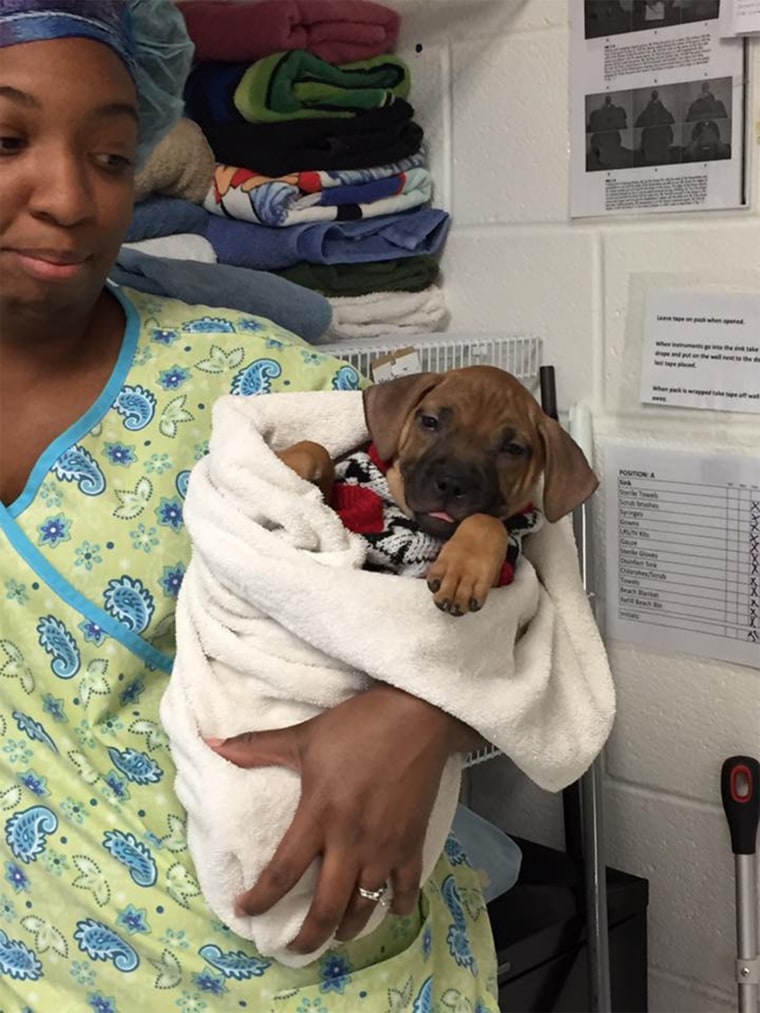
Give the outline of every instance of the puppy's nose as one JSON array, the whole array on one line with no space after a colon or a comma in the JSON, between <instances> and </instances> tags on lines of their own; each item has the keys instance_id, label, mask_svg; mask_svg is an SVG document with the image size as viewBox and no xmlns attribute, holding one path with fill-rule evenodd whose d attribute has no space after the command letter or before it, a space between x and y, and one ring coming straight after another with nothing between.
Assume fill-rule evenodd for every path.
<instances>
[{"instance_id":1,"label":"puppy's nose","mask_svg":"<svg viewBox=\"0 0 760 1013\"><path fill-rule=\"evenodd\" d=\"M449 464L438 469L435 475L434 484L437 492L446 499L462 499L475 489L478 484L478 477L475 469L464 465Z\"/></svg>"}]
</instances>

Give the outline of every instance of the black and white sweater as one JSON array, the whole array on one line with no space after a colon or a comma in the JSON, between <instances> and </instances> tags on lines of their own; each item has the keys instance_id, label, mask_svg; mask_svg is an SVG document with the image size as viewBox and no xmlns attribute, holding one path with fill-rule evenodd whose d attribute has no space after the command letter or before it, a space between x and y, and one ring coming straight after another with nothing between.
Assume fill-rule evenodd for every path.
<instances>
[{"instance_id":1,"label":"black and white sweater","mask_svg":"<svg viewBox=\"0 0 760 1013\"><path fill-rule=\"evenodd\" d=\"M412 577L423 577L438 555L445 541L423 532L415 520L405 515L391 496L386 477L388 464L379 458L375 447L372 443L366 451L358 451L337 463L332 505L348 529L362 535L368 544L365 568ZM538 529L544 521L540 511L531 504L523 511L505 520L509 536L507 553L498 584L502 587L512 582L521 550L521 539L524 534Z\"/></svg>"}]
</instances>

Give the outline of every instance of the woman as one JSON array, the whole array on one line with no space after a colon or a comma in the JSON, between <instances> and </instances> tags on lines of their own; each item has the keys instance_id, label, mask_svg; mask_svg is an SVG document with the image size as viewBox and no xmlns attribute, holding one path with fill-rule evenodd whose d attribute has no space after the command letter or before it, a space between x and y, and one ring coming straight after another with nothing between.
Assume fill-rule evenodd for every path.
<instances>
[{"instance_id":1,"label":"woman","mask_svg":"<svg viewBox=\"0 0 760 1013\"><path fill-rule=\"evenodd\" d=\"M476 878L453 843L420 893L417 877L423 832L446 756L470 742L468 730L427 704L383 685L295 729L223 742L218 751L240 765L284 763L302 774L302 800L291 829L266 873L238 903L251 913L269 908L317 853L324 857L315 902L293 948L308 953L337 929L345 945L298 971L274 965L213 918L200 895L184 839L182 811L172 793L173 771L157 709L173 661L173 607L190 551L181 521L188 472L206 449L212 401L221 394L332 387L343 364L307 350L298 339L259 318L149 297L105 284L131 215L134 167L177 116L191 51L179 18L166 0L87 0L4 0L0 13L0 581L2 592L0 651L0 814L4 854L0 906L0 1008L7 1010L247 1010L298 1013L445 1009L496 1011L493 945ZM357 938L388 875L393 885L392 915L370 936Z\"/></svg>"}]
</instances>

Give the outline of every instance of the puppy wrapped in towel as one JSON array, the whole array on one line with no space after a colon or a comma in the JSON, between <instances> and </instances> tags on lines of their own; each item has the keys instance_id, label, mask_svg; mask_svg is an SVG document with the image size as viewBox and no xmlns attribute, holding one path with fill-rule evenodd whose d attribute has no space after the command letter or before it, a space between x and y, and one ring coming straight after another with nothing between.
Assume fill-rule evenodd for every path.
<instances>
[{"instance_id":1,"label":"puppy wrapped in towel","mask_svg":"<svg viewBox=\"0 0 760 1013\"><path fill-rule=\"evenodd\" d=\"M432 604L425 581L362 569L367 549L364 538L347 530L318 487L298 475L280 456L306 435L336 459L373 439L385 460L393 458L406 422L396 429L375 387L366 392L338 391L222 398L215 406L210 451L192 472L184 514L194 549L177 604L177 661L160 709L177 767L176 790L188 813L188 842L204 895L215 913L239 935L253 939L261 953L297 967L321 954L298 955L286 949L306 918L318 872L315 863L284 898L262 916L238 915L234 898L252 886L271 858L293 817L301 790L297 774L282 768L241 769L221 758L203 740L295 724L338 704L380 679L427 700L465 722L504 751L540 786L557 792L582 774L602 747L614 716L614 696L606 657L579 580L576 552L568 519L545 525L527 538L511 584L488 594L478 615L456 620ZM507 534L471 553L473 531L505 530L499 516L474 515L456 525L454 503L443 511L421 501L419 507L450 517L437 522L455 529L435 564L434 599L440 607L448 593L450 612L467 611L476 595L482 597L485 570L503 562ZM535 479L545 470L544 512L551 522L573 498L588 496L596 481L567 479L574 469L551 459L562 445L546 416L536 414L520 421L518 439L536 458L525 476ZM444 844L457 801L461 764L451 758L444 772L425 841L423 878L428 876ZM418 419L417 403L431 392L419 390L410 400L409 417ZM378 904L364 931L375 929L387 911ZM571 483L570 501L555 480L558 473Z\"/></svg>"}]
</instances>

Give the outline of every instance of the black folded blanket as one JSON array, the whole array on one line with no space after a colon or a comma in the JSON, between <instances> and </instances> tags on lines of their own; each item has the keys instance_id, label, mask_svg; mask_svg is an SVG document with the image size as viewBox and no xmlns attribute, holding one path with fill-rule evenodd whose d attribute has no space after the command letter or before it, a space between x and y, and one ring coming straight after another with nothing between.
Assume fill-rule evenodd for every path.
<instances>
[{"instance_id":1,"label":"black folded blanket","mask_svg":"<svg viewBox=\"0 0 760 1013\"><path fill-rule=\"evenodd\" d=\"M278 123L255 124L244 122L202 122L202 128L218 162L250 169L272 177L303 170L367 168L401 160L419 151L423 138L423 129L412 120L414 110L406 101L398 99L388 106L364 111L351 118L331 118L316 120L296 120Z\"/></svg>"}]
</instances>

